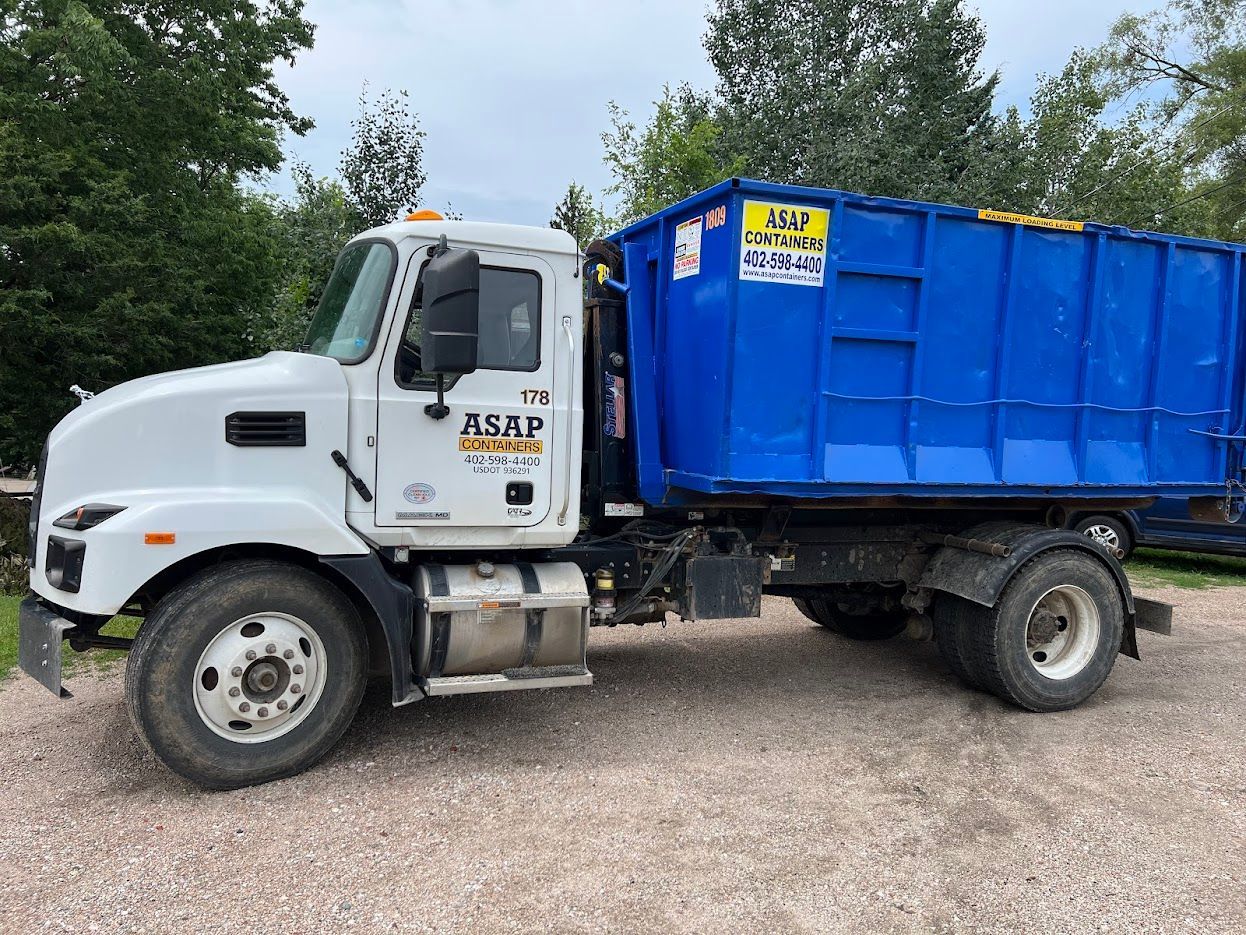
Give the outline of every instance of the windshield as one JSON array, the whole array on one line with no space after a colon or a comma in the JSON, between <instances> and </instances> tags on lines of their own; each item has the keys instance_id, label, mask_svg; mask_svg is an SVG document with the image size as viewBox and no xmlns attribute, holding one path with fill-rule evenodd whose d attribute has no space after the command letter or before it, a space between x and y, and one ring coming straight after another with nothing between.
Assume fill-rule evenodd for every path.
<instances>
[{"instance_id":1,"label":"windshield","mask_svg":"<svg viewBox=\"0 0 1246 935\"><path fill-rule=\"evenodd\" d=\"M377 242L349 245L340 256L314 315L305 342L306 349L313 354L335 358L343 363L357 363L369 355L388 291L394 267L394 251L389 244Z\"/></svg>"}]
</instances>

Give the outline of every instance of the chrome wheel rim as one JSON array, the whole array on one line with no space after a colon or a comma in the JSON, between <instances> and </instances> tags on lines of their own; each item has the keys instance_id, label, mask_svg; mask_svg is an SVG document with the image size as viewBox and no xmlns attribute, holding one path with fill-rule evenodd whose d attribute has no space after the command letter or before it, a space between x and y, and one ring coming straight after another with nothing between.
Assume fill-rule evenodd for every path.
<instances>
[{"instance_id":1,"label":"chrome wheel rim","mask_svg":"<svg viewBox=\"0 0 1246 935\"><path fill-rule=\"evenodd\" d=\"M193 693L196 710L205 725L218 735L240 744L270 741L293 730L308 716L320 700L326 680L327 663L324 645L312 627L299 618L277 612L246 616L227 626L207 644L194 670Z\"/></svg>"},{"instance_id":2,"label":"chrome wheel rim","mask_svg":"<svg viewBox=\"0 0 1246 935\"><path fill-rule=\"evenodd\" d=\"M1099 610L1091 596L1082 588L1071 585L1061 585L1047 591L1034 605L1027 624L1027 658L1038 673L1052 680L1064 680L1074 677L1086 668L1094 657L1098 645L1101 627Z\"/></svg>"},{"instance_id":3,"label":"chrome wheel rim","mask_svg":"<svg viewBox=\"0 0 1246 935\"><path fill-rule=\"evenodd\" d=\"M1119 549L1121 546L1119 533L1110 526L1103 524L1095 524L1085 529L1085 535L1101 545L1113 550Z\"/></svg>"}]
</instances>

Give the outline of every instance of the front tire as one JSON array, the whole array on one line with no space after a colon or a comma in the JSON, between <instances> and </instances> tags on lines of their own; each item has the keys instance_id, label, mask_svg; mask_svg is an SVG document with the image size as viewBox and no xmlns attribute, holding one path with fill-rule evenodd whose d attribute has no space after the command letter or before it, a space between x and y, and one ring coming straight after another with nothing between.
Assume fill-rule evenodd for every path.
<instances>
[{"instance_id":1,"label":"front tire","mask_svg":"<svg viewBox=\"0 0 1246 935\"><path fill-rule=\"evenodd\" d=\"M1120 649L1124 625L1124 603L1115 578L1099 559L1078 550L1058 550L1037 555L1017 571L992 609L966 603L961 609L972 615L964 621L965 666L970 680L1003 699L1034 712L1052 712L1076 707L1096 692L1108 678Z\"/></svg>"},{"instance_id":2,"label":"front tire","mask_svg":"<svg viewBox=\"0 0 1246 935\"><path fill-rule=\"evenodd\" d=\"M198 784L213 789L228 789L266 782L301 772L327 754L347 729L361 700L366 680L367 649L363 626L353 605L336 587L304 568L273 561L249 561L219 565L200 573L167 595L143 624L132 648L126 671L126 699L131 719L143 743L171 770Z\"/></svg>"}]
</instances>

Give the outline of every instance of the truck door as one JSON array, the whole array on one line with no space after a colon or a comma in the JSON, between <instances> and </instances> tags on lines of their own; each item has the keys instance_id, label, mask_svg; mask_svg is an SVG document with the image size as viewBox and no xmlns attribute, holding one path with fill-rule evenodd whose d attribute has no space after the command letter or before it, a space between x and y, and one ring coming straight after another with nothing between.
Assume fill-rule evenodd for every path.
<instances>
[{"instance_id":1,"label":"truck door","mask_svg":"<svg viewBox=\"0 0 1246 935\"><path fill-rule=\"evenodd\" d=\"M451 413L439 420L425 413L425 406L435 401L436 379L420 370L421 313L413 298L402 331L391 334L378 382L376 525L382 527L519 527L537 525L551 509L555 349L558 329L554 327L555 279L552 268L538 257L481 251L480 285L481 315L477 371L446 379L445 401ZM411 259L406 281L413 282L428 257L422 249Z\"/></svg>"}]
</instances>

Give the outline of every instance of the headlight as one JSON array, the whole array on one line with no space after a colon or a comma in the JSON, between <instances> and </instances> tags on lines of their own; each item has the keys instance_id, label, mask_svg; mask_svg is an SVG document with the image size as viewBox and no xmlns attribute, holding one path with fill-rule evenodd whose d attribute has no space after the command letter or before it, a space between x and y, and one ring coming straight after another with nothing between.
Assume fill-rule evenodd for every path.
<instances>
[{"instance_id":1,"label":"headlight","mask_svg":"<svg viewBox=\"0 0 1246 935\"><path fill-rule=\"evenodd\" d=\"M86 504L54 521L53 525L60 528L81 531L92 528L123 511L126 507L104 504Z\"/></svg>"}]
</instances>

